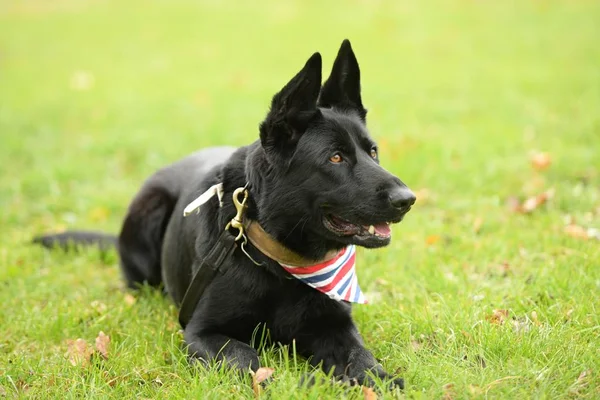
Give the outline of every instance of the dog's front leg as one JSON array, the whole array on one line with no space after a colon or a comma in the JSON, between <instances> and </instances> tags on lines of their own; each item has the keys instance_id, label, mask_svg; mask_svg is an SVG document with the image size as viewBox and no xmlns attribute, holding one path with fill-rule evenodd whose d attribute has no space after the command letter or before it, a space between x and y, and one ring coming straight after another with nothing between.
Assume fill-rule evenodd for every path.
<instances>
[{"instance_id":1,"label":"dog's front leg","mask_svg":"<svg viewBox=\"0 0 600 400\"><path fill-rule=\"evenodd\" d=\"M371 353L365 348L362 339L353 323L343 329L329 330L320 333L304 343L299 349L305 355L311 355L311 364L315 366L321 366L326 373L333 371L334 377L367 386L375 386L376 384L372 377L374 376L390 383L390 387L397 387L402 389L404 385L403 379L394 377L384 371L383 367L379 364Z\"/></svg>"},{"instance_id":2,"label":"dog's front leg","mask_svg":"<svg viewBox=\"0 0 600 400\"><path fill-rule=\"evenodd\" d=\"M184 332L184 338L188 348L188 353L192 360L197 360L206 363L214 360L227 363L229 366L247 374L250 370L255 371L259 368L259 361L257 351L249 345L222 334L193 332L189 325Z\"/></svg>"}]
</instances>

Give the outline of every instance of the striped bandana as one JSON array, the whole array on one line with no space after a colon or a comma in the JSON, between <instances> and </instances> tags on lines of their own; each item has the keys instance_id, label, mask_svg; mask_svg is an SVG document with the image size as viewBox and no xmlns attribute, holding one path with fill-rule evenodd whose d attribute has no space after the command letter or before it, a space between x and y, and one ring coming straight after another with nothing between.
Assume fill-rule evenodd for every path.
<instances>
[{"instance_id":1,"label":"striped bandana","mask_svg":"<svg viewBox=\"0 0 600 400\"><path fill-rule=\"evenodd\" d=\"M349 245L331 260L311 266L303 267L280 264L285 270L293 276L309 286L327 295L334 300L365 304L367 301L359 287L355 269L355 245Z\"/></svg>"}]
</instances>

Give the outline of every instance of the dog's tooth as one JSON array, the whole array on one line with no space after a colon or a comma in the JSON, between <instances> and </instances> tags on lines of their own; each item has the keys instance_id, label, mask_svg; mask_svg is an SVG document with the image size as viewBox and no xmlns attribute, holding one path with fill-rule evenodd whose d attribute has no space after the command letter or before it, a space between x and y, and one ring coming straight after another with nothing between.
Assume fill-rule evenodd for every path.
<instances>
[{"instance_id":1,"label":"dog's tooth","mask_svg":"<svg viewBox=\"0 0 600 400\"><path fill-rule=\"evenodd\" d=\"M369 233L373 235L374 233L375 235L375 227L372 225L370 225L368 231Z\"/></svg>"}]
</instances>

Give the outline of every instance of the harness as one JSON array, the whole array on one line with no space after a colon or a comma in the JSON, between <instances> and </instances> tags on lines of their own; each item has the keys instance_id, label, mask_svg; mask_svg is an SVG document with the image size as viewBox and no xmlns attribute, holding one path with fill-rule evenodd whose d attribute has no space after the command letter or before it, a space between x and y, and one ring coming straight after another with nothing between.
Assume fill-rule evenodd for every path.
<instances>
[{"instance_id":1,"label":"harness","mask_svg":"<svg viewBox=\"0 0 600 400\"><path fill-rule=\"evenodd\" d=\"M180 306L179 319L180 324L184 328L190 320L203 293L215 277L219 272L222 265L231 258L239 242L240 247L248 257L256 263L248 254L244 247L247 243L247 238L244 232L243 217L248 197L248 192L246 187L235 189L233 196L233 201L237 211L236 215L232 218L214 245L200 264L195 273L186 291ZM188 215L217 194L219 198L220 205L223 193L222 184L218 184L213 186L184 209L184 218ZM238 234L235 236L230 232L230 228L238 230ZM242 201L238 200L240 195L244 195Z\"/></svg>"}]
</instances>

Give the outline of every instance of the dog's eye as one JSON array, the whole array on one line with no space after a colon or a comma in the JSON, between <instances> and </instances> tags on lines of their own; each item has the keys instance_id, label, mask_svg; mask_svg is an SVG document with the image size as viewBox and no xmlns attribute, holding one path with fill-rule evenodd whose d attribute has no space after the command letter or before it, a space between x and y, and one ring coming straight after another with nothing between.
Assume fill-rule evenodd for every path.
<instances>
[{"instance_id":1,"label":"dog's eye","mask_svg":"<svg viewBox=\"0 0 600 400\"><path fill-rule=\"evenodd\" d=\"M370 150L370 154L373 159L377 159L378 155L377 150L375 147Z\"/></svg>"},{"instance_id":2,"label":"dog's eye","mask_svg":"<svg viewBox=\"0 0 600 400\"><path fill-rule=\"evenodd\" d=\"M339 163L343 161L342 156L338 153L336 153L332 156L331 156L329 160L333 163Z\"/></svg>"}]
</instances>

